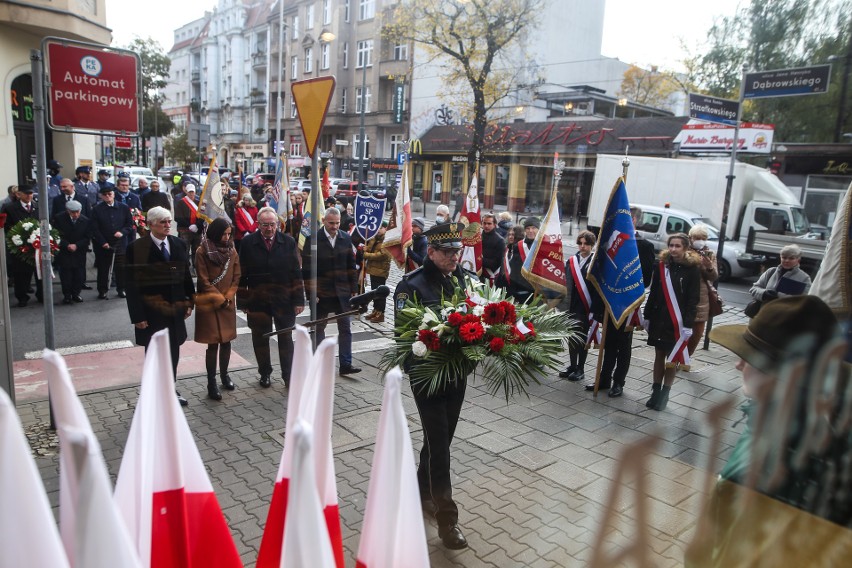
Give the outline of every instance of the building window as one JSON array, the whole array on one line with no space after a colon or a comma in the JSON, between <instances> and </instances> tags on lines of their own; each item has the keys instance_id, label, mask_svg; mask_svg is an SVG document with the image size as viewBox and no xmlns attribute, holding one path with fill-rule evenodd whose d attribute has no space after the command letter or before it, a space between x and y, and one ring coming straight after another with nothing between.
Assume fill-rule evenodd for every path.
<instances>
[{"instance_id":1,"label":"building window","mask_svg":"<svg viewBox=\"0 0 852 568\"><path fill-rule=\"evenodd\" d=\"M309 47L305 49L305 58L304 67L305 73L312 73L312 66L313 58L312 49L313 48Z\"/></svg>"},{"instance_id":2,"label":"building window","mask_svg":"<svg viewBox=\"0 0 852 568\"><path fill-rule=\"evenodd\" d=\"M293 16L292 21L292 40L294 40L298 39L299 35L299 17L297 16Z\"/></svg>"},{"instance_id":3,"label":"building window","mask_svg":"<svg viewBox=\"0 0 852 568\"><path fill-rule=\"evenodd\" d=\"M390 143L391 157L396 160L400 153L404 152L404 142L402 134L395 134L390 136Z\"/></svg>"},{"instance_id":4,"label":"building window","mask_svg":"<svg viewBox=\"0 0 852 568\"><path fill-rule=\"evenodd\" d=\"M356 68L360 69L365 66L372 66L372 60L373 40L365 40L357 42L357 55Z\"/></svg>"},{"instance_id":5,"label":"building window","mask_svg":"<svg viewBox=\"0 0 852 568\"><path fill-rule=\"evenodd\" d=\"M375 14L375 0L359 0L359 20L363 20L373 18Z\"/></svg>"},{"instance_id":6,"label":"building window","mask_svg":"<svg viewBox=\"0 0 852 568\"><path fill-rule=\"evenodd\" d=\"M291 97L291 118L297 118L298 114L295 99Z\"/></svg>"},{"instance_id":7,"label":"building window","mask_svg":"<svg viewBox=\"0 0 852 568\"><path fill-rule=\"evenodd\" d=\"M344 0L344 21L349 23L350 19L350 0Z\"/></svg>"},{"instance_id":8,"label":"building window","mask_svg":"<svg viewBox=\"0 0 852 568\"><path fill-rule=\"evenodd\" d=\"M298 57L296 56L292 56L291 59L291 79L295 80L296 78L297 80L298 61Z\"/></svg>"},{"instance_id":9,"label":"building window","mask_svg":"<svg viewBox=\"0 0 852 568\"><path fill-rule=\"evenodd\" d=\"M326 43L321 45L321 69L325 70L329 69L330 65L330 45Z\"/></svg>"},{"instance_id":10,"label":"building window","mask_svg":"<svg viewBox=\"0 0 852 568\"><path fill-rule=\"evenodd\" d=\"M407 60L408 56L408 46L407 42L402 44L398 44L394 46L394 60L400 61Z\"/></svg>"},{"instance_id":11,"label":"building window","mask_svg":"<svg viewBox=\"0 0 852 568\"><path fill-rule=\"evenodd\" d=\"M305 29L308 30L313 29L314 25L314 6L315 5L311 4L306 7L306 18L305 25L306 23Z\"/></svg>"},{"instance_id":12,"label":"building window","mask_svg":"<svg viewBox=\"0 0 852 568\"><path fill-rule=\"evenodd\" d=\"M343 44L343 60L342 65L344 69L348 69L349 65L349 46L348 42Z\"/></svg>"},{"instance_id":13,"label":"building window","mask_svg":"<svg viewBox=\"0 0 852 568\"><path fill-rule=\"evenodd\" d=\"M295 139L291 138L290 149L290 156L295 157L301 157L301 139Z\"/></svg>"},{"instance_id":14,"label":"building window","mask_svg":"<svg viewBox=\"0 0 852 568\"><path fill-rule=\"evenodd\" d=\"M362 90L360 87L356 88L356 113L362 113L362 101L363 103L364 107L363 113L370 113L371 92L371 88L369 86L363 91L364 95L362 98Z\"/></svg>"},{"instance_id":15,"label":"building window","mask_svg":"<svg viewBox=\"0 0 852 568\"><path fill-rule=\"evenodd\" d=\"M347 88L342 88L340 94L340 114L346 114L347 110Z\"/></svg>"},{"instance_id":16,"label":"building window","mask_svg":"<svg viewBox=\"0 0 852 568\"><path fill-rule=\"evenodd\" d=\"M360 159L361 155L360 156L361 147L359 135L355 134L353 137L353 150L352 157L355 159ZM365 134L365 145L364 158L367 159L370 154L370 150L369 145L370 143L369 136Z\"/></svg>"},{"instance_id":17,"label":"building window","mask_svg":"<svg viewBox=\"0 0 852 568\"><path fill-rule=\"evenodd\" d=\"M331 0L323 0L323 24L326 25L331 23Z\"/></svg>"}]
</instances>

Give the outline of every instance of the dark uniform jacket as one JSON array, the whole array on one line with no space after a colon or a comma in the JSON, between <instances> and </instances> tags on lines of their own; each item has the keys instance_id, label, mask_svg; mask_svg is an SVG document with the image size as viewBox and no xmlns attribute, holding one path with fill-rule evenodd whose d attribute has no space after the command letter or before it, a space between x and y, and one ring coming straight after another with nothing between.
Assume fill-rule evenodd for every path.
<instances>
[{"instance_id":1,"label":"dark uniform jacket","mask_svg":"<svg viewBox=\"0 0 852 568\"><path fill-rule=\"evenodd\" d=\"M89 218L82 214L78 218L76 222L72 222L70 215L66 211L57 215L54 219L54 228L60 233L59 253L56 257L57 267L85 267L86 257L91 240L92 224ZM68 244L76 245L76 251L68 251Z\"/></svg>"},{"instance_id":2,"label":"dark uniform jacket","mask_svg":"<svg viewBox=\"0 0 852 568\"><path fill-rule=\"evenodd\" d=\"M295 240L291 237L279 231L274 237L271 249L267 250L262 234L258 231L246 235L242 240L239 253L241 270L240 287L246 291L240 294L246 298L244 307L249 311L258 311L280 316L296 307L304 306L305 300L304 289Z\"/></svg>"},{"instance_id":3,"label":"dark uniform jacket","mask_svg":"<svg viewBox=\"0 0 852 568\"><path fill-rule=\"evenodd\" d=\"M136 344L146 346L155 332L168 328L171 340L182 344L187 338L185 319L186 310L193 307L195 290L189 267L189 256L185 243L177 237L168 236L169 260L165 260L162 252L149 235L136 240L126 248L127 302L131 323L147 321L149 325L146 329L135 328Z\"/></svg>"},{"instance_id":4,"label":"dark uniform jacket","mask_svg":"<svg viewBox=\"0 0 852 568\"><path fill-rule=\"evenodd\" d=\"M357 273L355 266L355 260L350 236L342 231L338 231L333 249L323 227L318 230L317 247L317 299L323 299L336 298L340 304L340 308L346 312L349 308L349 298L358 291ZM310 254L310 242L306 242L303 252L305 278L309 279L313 260Z\"/></svg>"},{"instance_id":5,"label":"dark uniform jacket","mask_svg":"<svg viewBox=\"0 0 852 568\"><path fill-rule=\"evenodd\" d=\"M97 183L93 181L84 182L77 178L74 182L75 193L88 201L90 209L94 207L99 200L99 187Z\"/></svg>"},{"instance_id":6,"label":"dark uniform jacket","mask_svg":"<svg viewBox=\"0 0 852 568\"><path fill-rule=\"evenodd\" d=\"M118 253L122 253L126 250L129 236L134 233L132 216L127 206L117 202L112 207L102 201L92 209L92 240L96 249L101 249L105 242ZM119 239L114 236L119 231L123 234Z\"/></svg>"}]
</instances>

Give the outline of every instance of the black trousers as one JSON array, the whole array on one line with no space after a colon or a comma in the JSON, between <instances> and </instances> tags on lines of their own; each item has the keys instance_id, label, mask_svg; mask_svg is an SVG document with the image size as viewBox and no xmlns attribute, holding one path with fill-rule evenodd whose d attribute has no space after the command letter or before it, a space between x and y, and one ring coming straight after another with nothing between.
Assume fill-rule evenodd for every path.
<instances>
[{"instance_id":1,"label":"black trousers","mask_svg":"<svg viewBox=\"0 0 852 568\"><path fill-rule=\"evenodd\" d=\"M169 338L169 343L172 366L173 373L173 377L176 383L177 375L177 370L180 354L179 356L181 343L176 340L176 334L172 333L170 329ZM150 344L150 340L144 347L146 355ZM163 328L151 331L154 333Z\"/></svg>"},{"instance_id":2,"label":"black trousers","mask_svg":"<svg viewBox=\"0 0 852 568\"><path fill-rule=\"evenodd\" d=\"M13 278L14 293L16 298L19 302L28 302L30 298L28 290L35 275L35 267L30 265L17 257L13 256L9 268ZM40 279L35 278L35 295L40 302L42 298L42 283Z\"/></svg>"},{"instance_id":3,"label":"black trousers","mask_svg":"<svg viewBox=\"0 0 852 568\"><path fill-rule=\"evenodd\" d=\"M115 276L116 288L120 291L126 290L125 282L126 278L124 267L125 265L125 256L124 252L119 253L112 249L95 248L95 263L97 270L97 289L99 293L104 294L108 292L110 281L110 268Z\"/></svg>"},{"instance_id":4,"label":"black trousers","mask_svg":"<svg viewBox=\"0 0 852 568\"><path fill-rule=\"evenodd\" d=\"M606 321L606 341L604 349L600 383L601 388L609 388L613 381L623 387L625 382L630 363L632 352L632 345L633 331L625 331L628 321L620 328L616 327L612 322L609 317L605 317Z\"/></svg>"},{"instance_id":5,"label":"black trousers","mask_svg":"<svg viewBox=\"0 0 852 568\"><path fill-rule=\"evenodd\" d=\"M80 295L86 277L85 256L79 263L73 264L64 264L60 266L58 270L62 289L63 296L76 296Z\"/></svg>"},{"instance_id":6,"label":"black trousers","mask_svg":"<svg viewBox=\"0 0 852 568\"><path fill-rule=\"evenodd\" d=\"M295 325L296 315L294 309L291 307L274 315L264 311L248 311L247 316L247 322L251 331L253 348L258 365L258 371L261 376L271 376L272 368L269 339L262 336L273 330L273 322L277 331ZM291 333L277 336L279 361L281 368L282 377L288 386L289 382L294 348Z\"/></svg>"},{"instance_id":7,"label":"black trousers","mask_svg":"<svg viewBox=\"0 0 852 568\"><path fill-rule=\"evenodd\" d=\"M374 290L380 286L385 285L387 281L387 277L383 276L378 276L370 275L370 286L371 290ZM375 311L384 312L386 305L386 296L381 298L376 298L373 302L373 307Z\"/></svg>"},{"instance_id":8,"label":"black trousers","mask_svg":"<svg viewBox=\"0 0 852 568\"><path fill-rule=\"evenodd\" d=\"M417 386L412 389L423 429L424 438L417 475L422 500L430 496L436 507L436 519L439 527L454 525L458 520L458 508L452 497L452 489L450 465L450 447L458 421L466 390L466 377L446 387L443 392L429 396Z\"/></svg>"}]
</instances>

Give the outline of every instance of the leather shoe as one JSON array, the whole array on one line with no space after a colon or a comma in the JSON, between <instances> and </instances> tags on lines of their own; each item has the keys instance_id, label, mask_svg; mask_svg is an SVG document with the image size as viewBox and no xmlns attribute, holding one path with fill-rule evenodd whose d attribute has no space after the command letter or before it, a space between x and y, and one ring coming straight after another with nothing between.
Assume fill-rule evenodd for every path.
<instances>
[{"instance_id":1,"label":"leather shoe","mask_svg":"<svg viewBox=\"0 0 852 568\"><path fill-rule=\"evenodd\" d=\"M208 398L218 401L222 401L222 396L220 391L217 385L213 382L212 384L208 384L207 391L208 389Z\"/></svg>"},{"instance_id":2,"label":"leather shoe","mask_svg":"<svg viewBox=\"0 0 852 568\"><path fill-rule=\"evenodd\" d=\"M180 393L176 391L176 394L179 404L184 407L188 406L188 400L183 397L182 397Z\"/></svg>"},{"instance_id":3,"label":"leather shoe","mask_svg":"<svg viewBox=\"0 0 852 568\"><path fill-rule=\"evenodd\" d=\"M65 296L62 301L63 304L69 305L73 303L71 296Z\"/></svg>"},{"instance_id":4,"label":"leather shoe","mask_svg":"<svg viewBox=\"0 0 852 568\"><path fill-rule=\"evenodd\" d=\"M23 300L25 301L19 301L17 305L17 307L22 308L27 306L28 304L28 300Z\"/></svg>"},{"instance_id":5,"label":"leather shoe","mask_svg":"<svg viewBox=\"0 0 852 568\"><path fill-rule=\"evenodd\" d=\"M467 547L468 543L457 525L451 525L449 526L439 528L439 535L445 547L452 550L459 550Z\"/></svg>"},{"instance_id":6,"label":"leather shoe","mask_svg":"<svg viewBox=\"0 0 852 568\"><path fill-rule=\"evenodd\" d=\"M616 398L622 396L623 390L622 386L618 384L614 384L609 390L608 395L611 398Z\"/></svg>"},{"instance_id":7,"label":"leather shoe","mask_svg":"<svg viewBox=\"0 0 852 568\"><path fill-rule=\"evenodd\" d=\"M585 390L588 391L594 391L595 387L594 383L589 384L585 385ZM599 391L607 390L611 388L611 385L607 384L608 385L600 384L599 387Z\"/></svg>"},{"instance_id":8,"label":"leather shoe","mask_svg":"<svg viewBox=\"0 0 852 568\"><path fill-rule=\"evenodd\" d=\"M562 371L558 373L559 378L568 379L576 372L576 368L574 367L570 367L570 366L564 371Z\"/></svg>"},{"instance_id":9,"label":"leather shoe","mask_svg":"<svg viewBox=\"0 0 852 568\"><path fill-rule=\"evenodd\" d=\"M259 378L259 383L261 387L267 388L271 387L271 380L270 376L266 375L261 375L260 380Z\"/></svg>"},{"instance_id":10,"label":"leather shoe","mask_svg":"<svg viewBox=\"0 0 852 568\"><path fill-rule=\"evenodd\" d=\"M231 391L235 390L235 386L232 380L228 374L222 374L221 379L222 387L226 390Z\"/></svg>"},{"instance_id":11,"label":"leather shoe","mask_svg":"<svg viewBox=\"0 0 852 568\"><path fill-rule=\"evenodd\" d=\"M107 300L109 299L106 292L103 293L99 293L98 295L98 299L101 300Z\"/></svg>"},{"instance_id":12,"label":"leather shoe","mask_svg":"<svg viewBox=\"0 0 852 568\"><path fill-rule=\"evenodd\" d=\"M92 290L93 288L93 287L87 284L83 284L82 287L83 290Z\"/></svg>"},{"instance_id":13,"label":"leather shoe","mask_svg":"<svg viewBox=\"0 0 852 568\"><path fill-rule=\"evenodd\" d=\"M77 295L73 296L72 295L72 300L77 303L81 303L85 301L83 299L81 296Z\"/></svg>"},{"instance_id":14,"label":"leather shoe","mask_svg":"<svg viewBox=\"0 0 852 568\"><path fill-rule=\"evenodd\" d=\"M578 370L578 371L573 372L567 379L571 382L579 382L585 380L585 376L583 372Z\"/></svg>"},{"instance_id":15,"label":"leather shoe","mask_svg":"<svg viewBox=\"0 0 852 568\"><path fill-rule=\"evenodd\" d=\"M120 298L126 298L126 293L124 290L120 290L117 292L117 296Z\"/></svg>"},{"instance_id":16,"label":"leather shoe","mask_svg":"<svg viewBox=\"0 0 852 568\"><path fill-rule=\"evenodd\" d=\"M340 375L348 375L360 373L362 369L350 365L348 366L341 366L339 372Z\"/></svg>"}]
</instances>

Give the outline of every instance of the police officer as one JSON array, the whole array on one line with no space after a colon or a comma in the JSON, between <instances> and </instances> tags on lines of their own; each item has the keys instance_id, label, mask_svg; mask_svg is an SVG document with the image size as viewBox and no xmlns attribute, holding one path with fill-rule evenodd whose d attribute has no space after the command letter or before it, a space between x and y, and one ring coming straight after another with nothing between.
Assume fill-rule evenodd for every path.
<instances>
[{"instance_id":1,"label":"police officer","mask_svg":"<svg viewBox=\"0 0 852 568\"><path fill-rule=\"evenodd\" d=\"M89 210L95 206L99 199L99 188L98 184L91 180L91 166L80 166L75 169L76 179L74 182L74 190L77 195L85 197L89 206Z\"/></svg>"},{"instance_id":2,"label":"police officer","mask_svg":"<svg viewBox=\"0 0 852 568\"><path fill-rule=\"evenodd\" d=\"M420 456L418 480L423 508L434 508L440 537L447 548L460 549L467 547L467 542L458 526L458 508L453 499L450 466L450 447L464 399L466 384L466 376L458 376L456 380L430 396L425 385L411 385L424 433L424 441ZM444 223L434 226L425 233L428 241L427 256L422 267L405 275L395 290L394 299L396 318L409 299L415 299L426 306L437 305L443 297L451 297L455 290L466 286L465 282L476 276L460 268L459 262L463 247L461 234L465 225L458 223Z\"/></svg>"},{"instance_id":3,"label":"police officer","mask_svg":"<svg viewBox=\"0 0 852 568\"><path fill-rule=\"evenodd\" d=\"M97 181L98 191L100 195L103 195L103 189L109 188L114 191L116 186L111 182L107 181L110 173L107 169L102 169L98 171L98 179Z\"/></svg>"}]
</instances>

